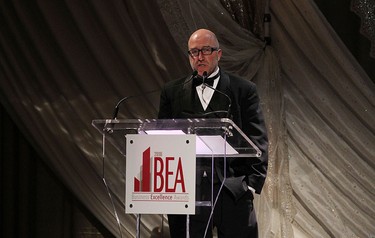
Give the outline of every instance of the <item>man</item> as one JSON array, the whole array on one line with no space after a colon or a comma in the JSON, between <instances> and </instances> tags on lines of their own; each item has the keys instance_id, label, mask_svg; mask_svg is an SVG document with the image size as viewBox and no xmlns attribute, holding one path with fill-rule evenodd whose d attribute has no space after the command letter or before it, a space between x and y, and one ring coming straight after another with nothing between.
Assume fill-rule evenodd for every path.
<instances>
[{"instance_id":1,"label":"man","mask_svg":"<svg viewBox=\"0 0 375 238\"><path fill-rule=\"evenodd\" d=\"M217 227L218 238L258 237L258 230L253 203L253 192L260 193L264 183L266 175L268 158L268 140L264 121L255 84L251 82L225 72L220 69L218 65L223 52L219 47L219 43L214 33L206 29L200 29L192 34L188 42L188 49L190 64L194 72L196 71L198 75L189 76L167 83L161 94L159 113L159 119L184 118L204 115L208 117L225 117L229 115L221 115L215 112L230 110L230 117L241 129L258 147L262 152L262 156L258 158L227 158L227 178L218 199L211 222L212 226ZM210 213L210 208L199 208L197 214L190 217L189 237L204 237L207 223ZM206 185L211 183L210 162L205 162L205 160L197 159L197 194L205 197L207 189ZM186 216L178 215L168 215L171 237L186 237ZM222 179L223 164L215 161L214 180L214 191L217 195ZM206 84L213 79L213 86L217 91L203 85L198 81L207 75ZM212 230L209 229L206 237L212 237Z\"/></svg>"}]
</instances>

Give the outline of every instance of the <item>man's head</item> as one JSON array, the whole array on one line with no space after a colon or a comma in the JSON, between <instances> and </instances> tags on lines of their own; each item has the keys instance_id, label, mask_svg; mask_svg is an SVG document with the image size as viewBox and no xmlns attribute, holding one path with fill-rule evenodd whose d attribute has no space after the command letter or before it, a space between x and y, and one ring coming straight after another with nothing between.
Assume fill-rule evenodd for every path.
<instances>
[{"instance_id":1,"label":"man's head","mask_svg":"<svg viewBox=\"0 0 375 238\"><path fill-rule=\"evenodd\" d=\"M192 69L198 71L198 74L202 76L205 70L209 76L218 67L218 63L221 57L222 53L221 49L219 47L219 43L214 33L206 29L199 29L193 33L189 39L188 44L189 59Z\"/></svg>"}]
</instances>

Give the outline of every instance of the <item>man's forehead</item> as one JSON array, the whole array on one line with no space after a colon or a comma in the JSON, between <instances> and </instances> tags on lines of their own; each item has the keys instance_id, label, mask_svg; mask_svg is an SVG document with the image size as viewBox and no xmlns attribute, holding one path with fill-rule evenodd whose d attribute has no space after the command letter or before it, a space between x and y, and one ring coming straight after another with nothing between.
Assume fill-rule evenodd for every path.
<instances>
[{"instance_id":1,"label":"man's forehead","mask_svg":"<svg viewBox=\"0 0 375 238\"><path fill-rule=\"evenodd\" d=\"M214 45L216 41L214 36L209 34L200 35L196 34L198 35L193 35L190 39L188 43L188 45L191 49L191 47L195 47L195 45L202 46L212 46Z\"/></svg>"}]
</instances>

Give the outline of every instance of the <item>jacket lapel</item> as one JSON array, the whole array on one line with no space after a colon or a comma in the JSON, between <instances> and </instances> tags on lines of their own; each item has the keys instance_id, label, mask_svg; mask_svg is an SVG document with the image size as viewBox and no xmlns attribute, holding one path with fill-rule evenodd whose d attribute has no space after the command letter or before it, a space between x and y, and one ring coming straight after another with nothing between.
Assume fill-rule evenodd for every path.
<instances>
[{"instance_id":1,"label":"jacket lapel","mask_svg":"<svg viewBox=\"0 0 375 238\"><path fill-rule=\"evenodd\" d=\"M183 96L182 98L181 107L179 110L181 111L181 116L185 118L188 117L196 117L199 113L203 112L203 108L202 107L199 99L197 95L196 89L193 85L193 81L192 79L191 81L189 76L185 81L181 92Z\"/></svg>"}]
</instances>

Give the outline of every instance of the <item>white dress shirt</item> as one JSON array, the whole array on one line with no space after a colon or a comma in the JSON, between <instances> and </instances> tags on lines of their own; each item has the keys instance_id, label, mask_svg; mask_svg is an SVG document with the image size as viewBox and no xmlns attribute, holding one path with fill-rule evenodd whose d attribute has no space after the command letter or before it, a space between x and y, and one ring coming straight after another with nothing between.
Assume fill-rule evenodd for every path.
<instances>
[{"instance_id":1,"label":"white dress shirt","mask_svg":"<svg viewBox=\"0 0 375 238\"><path fill-rule=\"evenodd\" d=\"M214 90L201 84L196 87L197 93L200 100L203 108L206 110L212 97L214 93ZM216 89L217 86L220 78L220 76L219 76L215 79L212 87ZM219 73L219 68L217 68L208 78L212 77Z\"/></svg>"}]
</instances>

